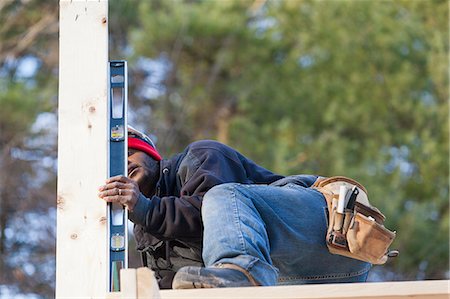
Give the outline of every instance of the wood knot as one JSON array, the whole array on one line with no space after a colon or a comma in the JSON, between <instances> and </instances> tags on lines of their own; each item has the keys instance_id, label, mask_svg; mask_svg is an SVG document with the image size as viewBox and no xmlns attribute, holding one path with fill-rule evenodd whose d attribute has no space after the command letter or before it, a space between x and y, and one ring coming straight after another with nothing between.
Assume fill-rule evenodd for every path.
<instances>
[{"instance_id":1,"label":"wood knot","mask_svg":"<svg viewBox=\"0 0 450 299\"><path fill-rule=\"evenodd\" d=\"M59 209L63 209L64 205L64 200L63 196L59 195L57 197L57 208Z\"/></svg>"},{"instance_id":2,"label":"wood knot","mask_svg":"<svg viewBox=\"0 0 450 299\"><path fill-rule=\"evenodd\" d=\"M89 110L90 113L94 113L96 110L95 106L90 106L88 110Z\"/></svg>"},{"instance_id":3,"label":"wood knot","mask_svg":"<svg viewBox=\"0 0 450 299\"><path fill-rule=\"evenodd\" d=\"M105 223L106 225L107 220L105 216L102 216L102 218L101 216L99 220L100 224L104 225Z\"/></svg>"},{"instance_id":4,"label":"wood knot","mask_svg":"<svg viewBox=\"0 0 450 299\"><path fill-rule=\"evenodd\" d=\"M108 18L104 17L102 19L102 24L106 24L107 23L107 19Z\"/></svg>"}]
</instances>

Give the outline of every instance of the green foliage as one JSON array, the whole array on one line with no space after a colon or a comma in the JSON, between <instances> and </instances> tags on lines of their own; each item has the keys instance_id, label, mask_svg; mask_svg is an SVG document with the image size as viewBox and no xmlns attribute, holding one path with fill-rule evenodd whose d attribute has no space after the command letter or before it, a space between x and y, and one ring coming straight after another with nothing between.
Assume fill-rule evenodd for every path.
<instances>
[{"instance_id":1,"label":"green foliage","mask_svg":"<svg viewBox=\"0 0 450 299\"><path fill-rule=\"evenodd\" d=\"M30 120L33 120L40 108L36 103L36 101L31 95L26 93L23 84L17 83L8 84L8 89L6 93L0 93L0 105L3 109L0 109L0 130L2 133L2 143L6 143L19 134L23 139L23 133L28 131L31 124Z\"/></svg>"},{"instance_id":2,"label":"green foliage","mask_svg":"<svg viewBox=\"0 0 450 299\"><path fill-rule=\"evenodd\" d=\"M297 1L152 1L139 4L139 25L131 32L134 57L165 58L170 67L163 83L165 90L162 96L149 102L154 110L146 124L160 136L160 148L168 154L181 149L187 142L200 138L215 138L228 143L268 168L284 174L313 173L324 175L344 175L356 178L369 189L371 200L388 216L387 226L399 232L394 247L401 249L401 257L384 267L395 272L399 279L444 278L448 270L449 236L448 196L449 158L448 102L448 1Z\"/></svg>"}]
</instances>

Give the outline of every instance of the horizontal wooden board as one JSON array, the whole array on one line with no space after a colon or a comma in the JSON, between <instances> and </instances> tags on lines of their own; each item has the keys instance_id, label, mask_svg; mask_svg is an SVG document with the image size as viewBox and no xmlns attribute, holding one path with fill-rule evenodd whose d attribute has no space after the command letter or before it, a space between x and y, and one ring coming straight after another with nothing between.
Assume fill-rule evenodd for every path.
<instances>
[{"instance_id":1,"label":"horizontal wooden board","mask_svg":"<svg viewBox=\"0 0 450 299\"><path fill-rule=\"evenodd\" d=\"M173 299L180 298L187 299L216 298L269 299L343 299L400 299L404 298L423 299L446 299L450 298L450 280L418 281L367 283L318 284L308 285L234 288L198 289L176 290L158 290L157 284L153 272L146 268L139 268L137 271L137 280L127 282L136 284L136 288L141 295L137 298L148 299ZM126 298L126 292L121 293L108 293L106 299L119 299ZM121 283L127 283L122 277ZM129 269L121 271L135 271Z\"/></svg>"},{"instance_id":2,"label":"horizontal wooden board","mask_svg":"<svg viewBox=\"0 0 450 299\"><path fill-rule=\"evenodd\" d=\"M209 298L222 298L269 299L304 299L308 298L327 299L388 299L415 298L413 299L449 299L449 293L450 280L440 280L436 281L419 281L397 282L367 283L337 284L325 284L290 286L260 287L238 288L206 289L180 290L161 290L161 299L168 299L181 298L186 299L190 298L194 299Z\"/></svg>"}]
</instances>

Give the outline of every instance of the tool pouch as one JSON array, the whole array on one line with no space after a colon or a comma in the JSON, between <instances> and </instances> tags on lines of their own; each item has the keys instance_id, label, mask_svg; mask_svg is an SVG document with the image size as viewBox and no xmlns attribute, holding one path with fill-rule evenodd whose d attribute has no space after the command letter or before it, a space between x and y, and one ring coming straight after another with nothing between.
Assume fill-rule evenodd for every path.
<instances>
[{"instance_id":1,"label":"tool pouch","mask_svg":"<svg viewBox=\"0 0 450 299\"><path fill-rule=\"evenodd\" d=\"M326 243L330 252L336 254L360 260L374 264L384 264L388 258L398 255L398 251L387 251L397 234L384 227L385 216L375 207L371 206L368 200L366 189L356 181L345 177L332 177L325 179L320 179L312 186L324 195L327 201L328 211L328 227L326 239ZM356 186L360 191L353 210L345 210L345 214L337 213L337 208L335 204L333 206L333 199L336 201L339 196L339 188L342 184L349 188ZM342 223L338 230L336 227L336 222Z\"/></svg>"}]
</instances>

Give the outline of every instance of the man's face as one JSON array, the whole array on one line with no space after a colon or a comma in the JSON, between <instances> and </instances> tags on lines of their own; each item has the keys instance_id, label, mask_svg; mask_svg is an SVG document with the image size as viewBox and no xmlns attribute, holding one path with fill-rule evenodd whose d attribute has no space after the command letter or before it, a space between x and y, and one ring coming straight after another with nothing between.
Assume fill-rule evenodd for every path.
<instances>
[{"instance_id":1,"label":"man's face","mask_svg":"<svg viewBox=\"0 0 450 299\"><path fill-rule=\"evenodd\" d=\"M133 149L129 149L128 154L128 177L136 182L139 186L140 191L147 197L151 197L155 194L156 184L159 174L159 169L155 165L155 161L147 154L143 152Z\"/></svg>"}]
</instances>

